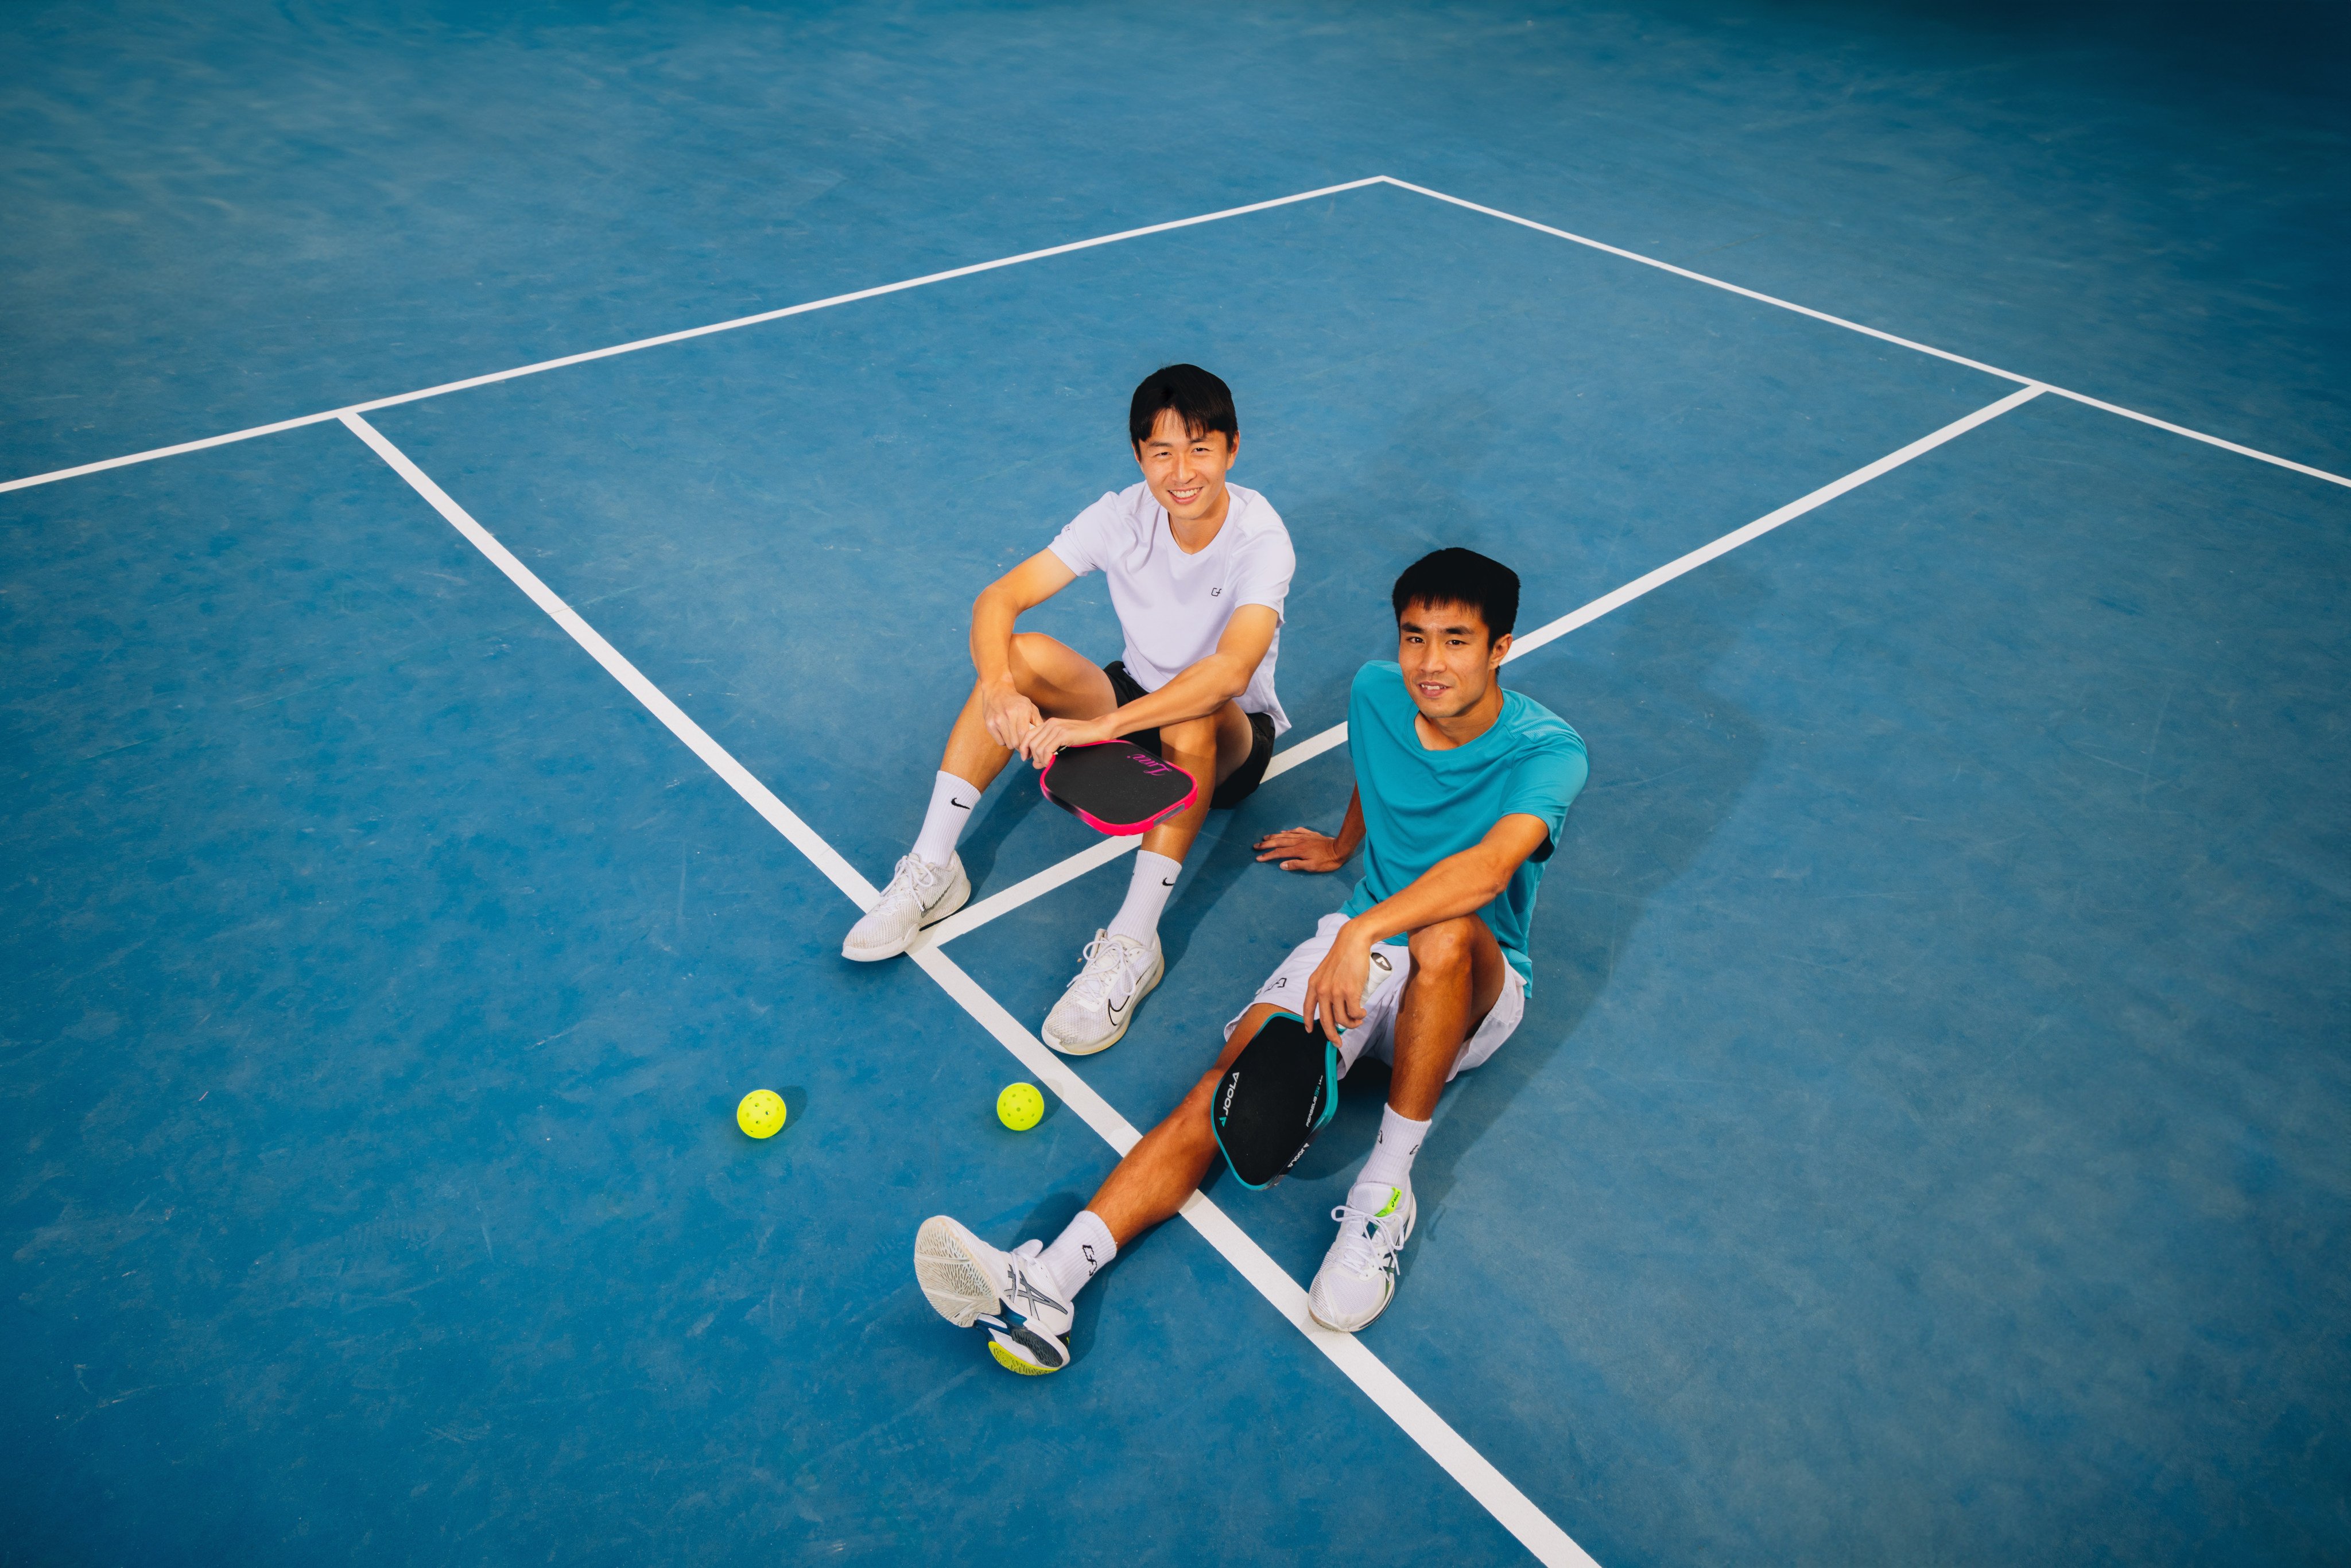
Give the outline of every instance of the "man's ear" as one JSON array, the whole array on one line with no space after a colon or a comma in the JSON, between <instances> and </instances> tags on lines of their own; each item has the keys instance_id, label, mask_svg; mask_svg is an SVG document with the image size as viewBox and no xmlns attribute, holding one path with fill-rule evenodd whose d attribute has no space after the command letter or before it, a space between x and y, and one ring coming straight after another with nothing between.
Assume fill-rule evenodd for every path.
<instances>
[{"instance_id":1,"label":"man's ear","mask_svg":"<svg viewBox=\"0 0 2351 1568\"><path fill-rule=\"evenodd\" d=\"M1514 633L1506 633L1492 642L1489 648L1489 669L1499 669L1499 664L1506 659L1513 640Z\"/></svg>"}]
</instances>

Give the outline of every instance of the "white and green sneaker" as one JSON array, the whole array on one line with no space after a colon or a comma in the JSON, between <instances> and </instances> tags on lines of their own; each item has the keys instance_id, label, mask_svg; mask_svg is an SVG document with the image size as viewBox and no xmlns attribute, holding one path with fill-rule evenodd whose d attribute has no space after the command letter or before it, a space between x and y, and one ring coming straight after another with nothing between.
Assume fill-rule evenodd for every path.
<instances>
[{"instance_id":1,"label":"white and green sneaker","mask_svg":"<svg viewBox=\"0 0 2351 1568\"><path fill-rule=\"evenodd\" d=\"M1074 1318L1069 1296L1038 1262L1044 1244L1033 1239L1008 1252L991 1247L951 1218L935 1215L919 1227L914 1252L915 1273L926 1299L939 1314L958 1328L983 1327L988 1335L990 1354L1007 1369L1028 1376L1053 1373L1070 1364L1066 1340Z\"/></svg>"},{"instance_id":2,"label":"white and green sneaker","mask_svg":"<svg viewBox=\"0 0 2351 1568\"><path fill-rule=\"evenodd\" d=\"M1376 1318L1395 1296L1398 1254L1413 1230L1416 1209L1412 1189L1378 1183L1356 1183L1350 1190L1347 1201L1332 1211L1341 1228L1313 1281L1310 1293L1310 1312L1318 1323L1347 1333L1360 1331Z\"/></svg>"}]
</instances>

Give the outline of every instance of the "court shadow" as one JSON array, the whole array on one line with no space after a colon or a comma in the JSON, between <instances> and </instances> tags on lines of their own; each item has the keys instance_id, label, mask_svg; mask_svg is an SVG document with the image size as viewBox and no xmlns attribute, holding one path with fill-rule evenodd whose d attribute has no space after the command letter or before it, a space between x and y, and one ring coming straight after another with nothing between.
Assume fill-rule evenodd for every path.
<instances>
[{"instance_id":1,"label":"court shadow","mask_svg":"<svg viewBox=\"0 0 2351 1568\"><path fill-rule=\"evenodd\" d=\"M1180 964L1194 935L1206 919L1231 917L1228 912L1219 915L1223 896L1243 874L1260 870L1252 843L1258 835L1245 828L1241 809L1210 813L1210 820L1186 859L1186 876L1161 919L1160 933L1164 962L1171 971ZM1246 992L1235 1007L1246 1004Z\"/></svg>"},{"instance_id":2,"label":"court shadow","mask_svg":"<svg viewBox=\"0 0 2351 1568\"><path fill-rule=\"evenodd\" d=\"M1455 1165L1499 1120L1520 1090L1573 1040L1582 1019L1608 985L1617 956L1631 946L1649 898L1685 874L1753 777L1770 741L1761 726L1707 686L1708 674L1761 613L1771 590L1734 557L1714 562L1656 599L1644 601L1602 635L1566 639L1509 667L1507 684L1544 703L1576 727L1592 751L1592 773L1545 875L1531 943L1536 982L1526 1017L1510 1041L1486 1064L1453 1082L1414 1172L1421 1212L1433 1219L1449 1190Z\"/></svg>"},{"instance_id":3,"label":"court shadow","mask_svg":"<svg viewBox=\"0 0 2351 1568\"><path fill-rule=\"evenodd\" d=\"M975 819L956 846L977 899L1000 890L988 887L995 862L1003 845L1045 800L1035 781L1035 771L1016 759L991 785Z\"/></svg>"},{"instance_id":4,"label":"court shadow","mask_svg":"<svg viewBox=\"0 0 2351 1568\"><path fill-rule=\"evenodd\" d=\"M1685 873L1750 781L1768 742L1761 727L1707 686L1709 674L1771 596L1761 580L1732 556L1613 619L1510 665L1503 679L1574 724L1593 751L1593 773L1548 868L1531 942L1536 980L1526 1019L1496 1058L1451 1084L1414 1174L1423 1213L1433 1220L1450 1186L1454 1165L1499 1119L1515 1096L1572 1038L1639 925L1647 897ZM1192 858L1195 868L1161 928L1171 969L1205 920L1231 917L1222 897L1246 873L1266 874L1251 846L1260 831L1248 806L1217 816ZM1376 1134L1389 1079L1387 1065L1366 1056L1342 1083L1338 1113L1285 1181L1336 1182L1365 1157ZM1358 874L1353 867L1332 877L1331 907L1343 898Z\"/></svg>"}]
</instances>

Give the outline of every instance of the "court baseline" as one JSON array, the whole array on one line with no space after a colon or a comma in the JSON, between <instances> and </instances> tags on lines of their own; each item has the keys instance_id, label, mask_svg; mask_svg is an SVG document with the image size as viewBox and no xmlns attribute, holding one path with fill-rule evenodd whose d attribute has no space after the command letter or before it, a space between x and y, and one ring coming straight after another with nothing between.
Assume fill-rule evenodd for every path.
<instances>
[{"instance_id":1,"label":"court baseline","mask_svg":"<svg viewBox=\"0 0 2351 1568\"><path fill-rule=\"evenodd\" d=\"M1376 175L1269 200L1049 246L766 311L591 350L199 439L0 482L0 494L218 446L436 396L777 320L1030 262L1273 209L1381 183L1473 212L2006 380L2039 388L2107 413L2348 488L2351 478L2233 442L1626 249L1388 175Z\"/></svg>"}]
</instances>

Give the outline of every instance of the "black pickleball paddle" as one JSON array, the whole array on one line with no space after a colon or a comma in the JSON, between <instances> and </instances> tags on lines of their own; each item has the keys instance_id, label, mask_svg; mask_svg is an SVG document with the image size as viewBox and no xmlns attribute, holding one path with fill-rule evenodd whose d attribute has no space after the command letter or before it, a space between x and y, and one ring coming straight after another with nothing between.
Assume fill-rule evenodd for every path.
<instances>
[{"instance_id":1,"label":"black pickleball paddle","mask_svg":"<svg viewBox=\"0 0 2351 1568\"><path fill-rule=\"evenodd\" d=\"M1130 742L1116 740L1094 745L1062 748L1048 762L1040 778L1044 796L1105 835L1136 836L1194 803L1196 784L1184 769Z\"/></svg>"},{"instance_id":2,"label":"black pickleball paddle","mask_svg":"<svg viewBox=\"0 0 2351 1568\"><path fill-rule=\"evenodd\" d=\"M1220 1079L1211 1107L1211 1123L1217 1144L1236 1178L1255 1191L1270 1185L1295 1166L1318 1132L1335 1114L1339 1072L1337 1046L1322 1034L1310 1032L1299 1015L1280 1011L1269 1018Z\"/></svg>"}]
</instances>

